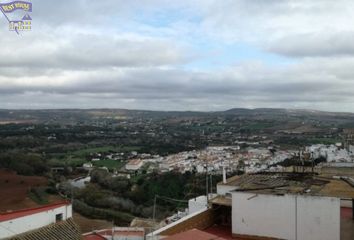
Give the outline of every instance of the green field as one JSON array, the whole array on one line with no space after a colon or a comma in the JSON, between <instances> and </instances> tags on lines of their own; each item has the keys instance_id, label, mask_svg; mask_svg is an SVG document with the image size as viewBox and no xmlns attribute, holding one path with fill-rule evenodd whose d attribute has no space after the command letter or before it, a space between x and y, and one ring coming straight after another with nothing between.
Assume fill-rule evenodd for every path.
<instances>
[{"instance_id":1,"label":"green field","mask_svg":"<svg viewBox=\"0 0 354 240\"><path fill-rule=\"evenodd\" d=\"M118 160L114 160L107 159L103 160L94 162L92 162L94 166L101 167L107 167L109 169L115 169L119 170L121 168L125 165L125 162L122 162Z\"/></svg>"},{"instance_id":2,"label":"green field","mask_svg":"<svg viewBox=\"0 0 354 240\"><path fill-rule=\"evenodd\" d=\"M334 144L342 141L340 140L342 139L334 138L310 138L309 141L310 143L315 144Z\"/></svg>"},{"instance_id":3,"label":"green field","mask_svg":"<svg viewBox=\"0 0 354 240\"><path fill-rule=\"evenodd\" d=\"M124 152L139 151L142 147L128 146L105 146L103 147L85 148L71 152L53 155L53 157L47 163L52 167L58 167L71 166L76 167L81 166L88 161L87 157L92 153L115 152ZM107 159L92 163L96 166L101 167L105 166L110 169L118 169L122 167L125 163L123 162Z\"/></svg>"},{"instance_id":4,"label":"green field","mask_svg":"<svg viewBox=\"0 0 354 240\"><path fill-rule=\"evenodd\" d=\"M97 153L113 151L114 152L122 152L139 151L140 149L140 147L130 146L122 146L124 147L116 146L106 146L102 147L88 148L78 150L71 153L71 154L75 156L84 157L87 155L91 153Z\"/></svg>"},{"instance_id":5,"label":"green field","mask_svg":"<svg viewBox=\"0 0 354 240\"><path fill-rule=\"evenodd\" d=\"M257 130L261 130L267 128L273 127L275 125L272 123L253 123L248 125L242 128L246 129Z\"/></svg>"}]
</instances>

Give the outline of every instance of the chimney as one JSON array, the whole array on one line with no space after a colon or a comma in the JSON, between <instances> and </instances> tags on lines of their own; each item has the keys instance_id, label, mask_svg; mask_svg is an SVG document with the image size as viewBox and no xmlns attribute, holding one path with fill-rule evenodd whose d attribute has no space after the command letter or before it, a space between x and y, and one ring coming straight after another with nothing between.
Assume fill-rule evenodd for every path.
<instances>
[{"instance_id":1,"label":"chimney","mask_svg":"<svg viewBox=\"0 0 354 240\"><path fill-rule=\"evenodd\" d=\"M226 173L225 166L223 166L223 183L226 184L227 182L226 177Z\"/></svg>"}]
</instances>

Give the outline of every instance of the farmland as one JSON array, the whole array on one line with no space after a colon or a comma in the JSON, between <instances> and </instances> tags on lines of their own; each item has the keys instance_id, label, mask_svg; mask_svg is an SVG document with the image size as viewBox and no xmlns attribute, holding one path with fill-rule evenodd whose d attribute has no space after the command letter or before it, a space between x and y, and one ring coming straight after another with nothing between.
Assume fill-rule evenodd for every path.
<instances>
[{"instance_id":1,"label":"farmland","mask_svg":"<svg viewBox=\"0 0 354 240\"><path fill-rule=\"evenodd\" d=\"M29 176L24 176L18 175L14 172L5 170L0 170L0 196L2 196L0 199L0 212L11 210L15 210L23 208L34 207L38 206L38 204L28 197L28 193L31 188L34 187L44 186L47 185L47 181L45 177Z\"/></svg>"}]
</instances>

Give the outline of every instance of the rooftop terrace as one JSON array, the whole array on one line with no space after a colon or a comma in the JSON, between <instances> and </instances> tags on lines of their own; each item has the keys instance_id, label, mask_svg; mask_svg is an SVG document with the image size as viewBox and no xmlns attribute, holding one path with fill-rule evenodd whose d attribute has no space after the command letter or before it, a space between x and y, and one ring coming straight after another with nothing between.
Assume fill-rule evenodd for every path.
<instances>
[{"instance_id":1,"label":"rooftop terrace","mask_svg":"<svg viewBox=\"0 0 354 240\"><path fill-rule=\"evenodd\" d=\"M286 172L284 173L267 173L247 174L240 176L235 176L228 179L226 183L217 183L220 185L235 186L235 191L245 191L266 194L299 194L308 195L323 196L354 199L354 188L347 179L344 178L325 176L309 173L290 173ZM217 201L222 201L222 199L218 199Z\"/></svg>"}]
</instances>

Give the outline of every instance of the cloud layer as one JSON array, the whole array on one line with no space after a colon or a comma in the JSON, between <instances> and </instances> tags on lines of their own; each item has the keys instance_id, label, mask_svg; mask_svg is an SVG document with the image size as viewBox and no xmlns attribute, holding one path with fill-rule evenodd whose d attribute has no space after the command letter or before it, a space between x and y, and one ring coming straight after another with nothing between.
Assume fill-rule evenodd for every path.
<instances>
[{"instance_id":1,"label":"cloud layer","mask_svg":"<svg viewBox=\"0 0 354 240\"><path fill-rule=\"evenodd\" d=\"M33 30L20 35L7 31L6 18L0 17L0 108L87 108L102 107L165 110L220 110L235 107L266 107L311 108L334 111L354 111L354 40L353 21L354 3L345 0L333 1L328 0L318 1L301 0L295 1L201 0L179 1L174 2L161 0L131 1L96 0L46 1L33 0Z\"/></svg>"}]
</instances>

